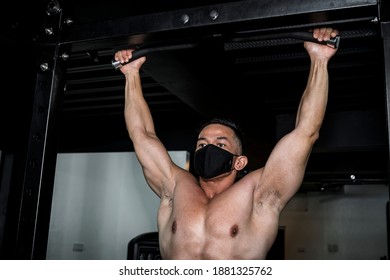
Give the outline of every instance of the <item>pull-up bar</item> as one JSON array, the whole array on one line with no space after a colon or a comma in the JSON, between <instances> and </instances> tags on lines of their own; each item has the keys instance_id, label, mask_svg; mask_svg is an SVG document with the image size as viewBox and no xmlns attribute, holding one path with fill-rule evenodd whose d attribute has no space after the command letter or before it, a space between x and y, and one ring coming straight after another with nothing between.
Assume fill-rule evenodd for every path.
<instances>
[{"instance_id":1,"label":"pull-up bar","mask_svg":"<svg viewBox=\"0 0 390 280\"><path fill-rule=\"evenodd\" d=\"M232 43L233 42L258 41L265 40L289 38L298 40L314 42L320 44L326 45L332 48L338 48L340 40L340 34L326 41L319 41L314 38L311 32L291 32L289 33L283 33L267 35L252 36L246 37L241 37L232 39ZM133 53L132 57L129 61L125 63L121 63L115 60L112 60L112 66L117 70L122 66L150 53L165 51L185 49L193 48L198 45L195 43L185 43L187 44L168 45L164 46L144 48L136 49Z\"/></svg>"}]
</instances>

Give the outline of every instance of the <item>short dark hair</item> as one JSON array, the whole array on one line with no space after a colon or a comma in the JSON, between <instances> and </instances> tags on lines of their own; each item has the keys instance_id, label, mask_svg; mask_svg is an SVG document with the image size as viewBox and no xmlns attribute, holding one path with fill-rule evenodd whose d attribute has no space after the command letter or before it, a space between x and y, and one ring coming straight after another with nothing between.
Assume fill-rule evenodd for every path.
<instances>
[{"instance_id":1,"label":"short dark hair","mask_svg":"<svg viewBox=\"0 0 390 280\"><path fill-rule=\"evenodd\" d=\"M218 124L226 126L232 129L238 141L238 143L243 153L243 133L240 127L237 123L230 119L225 117L214 117L201 123L198 129L198 133L199 133L207 126L213 124Z\"/></svg>"}]
</instances>

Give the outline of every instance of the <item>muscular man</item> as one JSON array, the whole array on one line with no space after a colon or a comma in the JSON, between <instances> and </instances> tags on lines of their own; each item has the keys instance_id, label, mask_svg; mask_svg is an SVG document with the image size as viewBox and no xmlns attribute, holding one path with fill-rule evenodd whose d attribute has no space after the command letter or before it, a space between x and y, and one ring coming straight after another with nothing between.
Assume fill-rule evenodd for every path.
<instances>
[{"instance_id":1,"label":"muscular man","mask_svg":"<svg viewBox=\"0 0 390 280\"><path fill-rule=\"evenodd\" d=\"M148 184L161 200L158 216L158 224L160 248L163 259L264 259L273 243L277 233L280 213L299 188L302 182L308 159L314 143L318 139L326 108L328 96L328 75L327 64L337 50L324 45L311 42L304 42L304 46L310 58L311 64L307 85L303 93L297 113L295 129L283 137L275 146L264 167L250 172L238 181L236 179L238 172L244 168L248 161L247 157L242 154L241 140L233 123L217 119L205 125L199 134L195 155L194 167L200 178L174 164L167 151L156 134L152 117L142 92L139 71L146 58L143 57L126 64L120 68L126 79L125 94L125 116L127 129ZM331 28L318 28L313 31L313 37L320 41L327 40L337 35L338 31ZM123 63L128 62L132 55L132 50L122 50L115 53L115 59Z\"/></svg>"}]
</instances>

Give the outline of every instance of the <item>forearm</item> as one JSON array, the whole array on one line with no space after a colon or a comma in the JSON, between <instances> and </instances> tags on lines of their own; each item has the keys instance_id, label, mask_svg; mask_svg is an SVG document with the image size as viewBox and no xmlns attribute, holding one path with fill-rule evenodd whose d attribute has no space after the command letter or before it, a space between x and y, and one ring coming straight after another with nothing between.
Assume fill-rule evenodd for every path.
<instances>
[{"instance_id":1,"label":"forearm","mask_svg":"<svg viewBox=\"0 0 390 280\"><path fill-rule=\"evenodd\" d=\"M296 124L296 128L300 129L311 136L317 136L323 121L326 109L328 98L328 82L329 84L327 65L329 60L325 59L317 59L312 61L309 75L306 87L301 99L297 113Z\"/></svg>"},{"instance_id":2,"label":"forearm","mask_svg":"<svg viewBox=\"0 0 390 280\"><path fill-rule=\"evenodd\" d=\"M133 142L137 139L134 138L143 134L154 135L155 131L152 117L148 105L143 96L141 81L140 76L138 71L134 70L126 73L125 98L125 106L124 110L126 125L129 135Z\"/></svg>"}]
</instances>

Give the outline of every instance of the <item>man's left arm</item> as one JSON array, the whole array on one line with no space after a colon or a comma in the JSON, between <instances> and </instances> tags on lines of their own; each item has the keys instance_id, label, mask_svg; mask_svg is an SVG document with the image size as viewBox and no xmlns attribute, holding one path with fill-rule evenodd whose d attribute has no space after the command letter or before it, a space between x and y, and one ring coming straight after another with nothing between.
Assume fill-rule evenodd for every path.
<instances>
[{"instance_id":1,"label":"man's left arm","mask_svg":"<svg viewBox=\"0 0 390 280\"><path fill-rule=\"evenodd\" d=\"M331 57L336 53L336 49L331 48L327 46L310 42L305 42L304 45L309 55L311 63L308 81L299 105L296 120L296 125L293 131L284 136L276 145L269 157L263 171L258 187L255 191L255 203L262 203L268 198L280 211L298 190L302 183L308 160L313 146L319 136L319 132L325 115L328 97L328 63ZM321 40L328 40L332 37L338 35L337 31L330 28L323 28L319 29L315 29L313 33L314 38Z\"/></svg>"}]
</instances>

